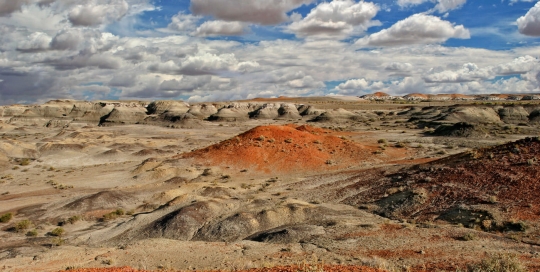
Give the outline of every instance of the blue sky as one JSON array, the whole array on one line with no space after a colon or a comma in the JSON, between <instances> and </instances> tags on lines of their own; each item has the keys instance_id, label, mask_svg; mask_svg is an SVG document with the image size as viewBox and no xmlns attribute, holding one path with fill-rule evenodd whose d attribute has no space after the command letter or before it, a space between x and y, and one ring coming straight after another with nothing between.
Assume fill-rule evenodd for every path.
<instances>
[{"instance_id":1,"label":"blue sky","mask_svg":"<svg viewBox=\"0 0 540 272\"><path fill-rule=\"evenodd\" d=\"M342 95L356 96L378 91L394 94L419 93L540 93L540 2L528 0L386 0L374 1L342 0L328 1L306 0L154 0L0 0L0 104L33 103L62 98L93 100L108 99L139 99L143 100L180 99L192 102L244 99L257 97Z\"/></svg>"}]
</instances>

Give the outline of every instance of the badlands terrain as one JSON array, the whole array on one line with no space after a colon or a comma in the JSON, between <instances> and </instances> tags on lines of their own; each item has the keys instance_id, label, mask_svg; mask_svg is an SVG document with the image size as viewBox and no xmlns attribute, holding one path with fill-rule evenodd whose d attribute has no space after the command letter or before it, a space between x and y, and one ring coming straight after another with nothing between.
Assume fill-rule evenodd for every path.
<instances>
[{"instance_id":1,"label":"badlands terrain","mask_svg":"<svg viewBox=\"0 0 540 272\"><path fill-rule=\"evenodd\" d=\"M219 270L320 271L484 271L490 266L501 265L500 271L537 271L540 266L540 102L536 100L489 101L483 100L373 100L350 97L281 98L244 101L190 104L179 101L83 101L57 100L38 105L0 106L0 271L57 271L69 269L82 271L86 268L130 267L142 270Z\"/></svg>"}]
</instances>

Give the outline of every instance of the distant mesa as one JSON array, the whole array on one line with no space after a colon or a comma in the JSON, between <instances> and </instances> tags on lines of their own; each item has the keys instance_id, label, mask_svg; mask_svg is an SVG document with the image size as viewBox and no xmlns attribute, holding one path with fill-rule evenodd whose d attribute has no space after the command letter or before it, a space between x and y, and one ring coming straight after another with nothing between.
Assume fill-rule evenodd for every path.
<instances>
[{"instance_id":1,"label":"distant mesa","mask_svg":"<svg viewBox=\"0 0 540 272\"><path fill-rule=\"evenodd\" d=\"M368 100L394 100L395 98L395 97L383 92L376 92L376 93L364 95L360 97L360 98Z\"/></svg>"},{"instance_id":2,"label":"distant mesa","mask_svg":"<svg viewBox=\"0 0 540 272\"><path fill-rule=\"evenodd\" d=\"M413 93L402 96L392 95L382 92L370 93L354 100L338 100L328 97L312 97L313 104L293 103L289 103L301 98L291 98L285 97L266 99L255 99L238 102L222 102L189 104L183 101L95 101L53 100L41 105L18 105L0 106L0 120L5 124L16 127L79 128L91 126L114 126L139 124L160 126L181 129L202 129L208 126L210 122L244 122L250 120L287 120L292 122L299 120L311 122L366 122L381 119L372 111L350 110L350 107L320 109L316 108L317 103L329 102L329 104L338 105L345 103L366 103L371 100L380 103L386 101L397 102L401 104L425 102L466 101L501 101L540 100L540 94L500 94L478 95L450 94L431 94ZM505 107L509 105L498 105L490 102L478 102L493 110L482 109L480 115L487 114L489 123L500 123L500 119L506 123L516 124L523 123L538 123L540 117L529 109L509 109L499 110L501 106ZM445 108L441 108L436 121L457 123L471 121L466 120L470 114L461 109L467 118L462 118L455 115L455 110L451 109L452 105ZM419 119L428 116L432 119L436 116L417 112L413 118ZM525 108L531 105L521 105ZM492 111L499 115L495 116ZM456 105L461 107L466 105Z\"/></svg>"},{"instance_id":3,"label":"distant mesa","mask_svg":"<svg viewBox=\"0 0 540 272\"><path fill-rule=\"evenodd\" d=\"M397 95L391 95L381 92L376 92L376 93L360 96L361 99L382 101L387 100L398 100L421 101L452 101L450 100L459 101L469 100L490 101L508 101L531 100L540 100L540 94L535 94L525 95L519 94L515 95L509 94L486 94L476 95L454 94L429 94L413 93L401 96Z\"/></svg>"}]
</instances>

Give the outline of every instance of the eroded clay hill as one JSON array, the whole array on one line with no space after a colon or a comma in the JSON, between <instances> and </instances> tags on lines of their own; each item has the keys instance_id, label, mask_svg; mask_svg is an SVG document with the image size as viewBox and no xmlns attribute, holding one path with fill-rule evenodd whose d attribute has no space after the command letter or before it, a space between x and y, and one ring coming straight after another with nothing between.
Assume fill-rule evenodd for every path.
<instances>
[{"instance_id":1,"label":"eroded clay hill","mask_svg":"<svg viewBox=\"0 0 540 272\"><path fill-rule=\"evenodd\" d=\"M183 158L192 158L205 164L227 166L244 169L250 169L270 173L300 171L312 171L316 172L348 168L367 161L374 162L382 162L391 158L395 159L405 156L405 150L390 149L385 154L373 155L378 146L367 146L348 140L334 131L305 126L284 125L286 126L262 126L254 128L233 138L211 146L182 155Z\"/></svg>"},{"instance_id":2,"label":"eroded clay hill","mask_svg":"<svg viewBox=\"0 0 540 272\"><path fill-rule=\"evenodd\" d=\"M522 140L488 148L473 150L428 163L408 167L382 168L372 169L326 181L325 177L314 178L303 183L319 183L318 188L309 193L313 201L335 201L363 208L392 219L412 219L422 221L435 221L439 220L471 227L479 227L485 230L511 230L524 228L517 222L522 221L534 222L540 218L540 140L536 138L527 138Z\"/></svg>"}]
</instances>

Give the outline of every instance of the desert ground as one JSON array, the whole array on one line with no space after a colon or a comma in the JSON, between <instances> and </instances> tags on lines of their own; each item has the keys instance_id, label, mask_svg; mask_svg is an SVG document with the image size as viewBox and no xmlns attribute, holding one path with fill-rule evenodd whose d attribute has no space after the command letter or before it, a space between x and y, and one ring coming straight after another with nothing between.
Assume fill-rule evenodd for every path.
<instances>
[{"instance_id":1,"label":"desert ground","mask_svg":"<svg viewBox=\"0 0 540 272\"><path fill-rule=\"evenodd\" d=\"M540 101L374 101L350 97L283 98L188 104L181 101L89 101L55 100L39 105L0 106L0 271L53 271L124 267L150 271L164 270L175 271L249 270L280 271L486 271L486 267L499 265L500 271L538 271L540 267ZM115 271L135 271L126 268Z\"/></svg>"}]
</instances>

